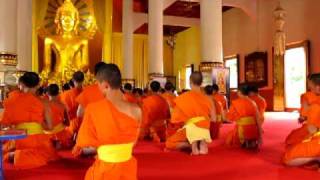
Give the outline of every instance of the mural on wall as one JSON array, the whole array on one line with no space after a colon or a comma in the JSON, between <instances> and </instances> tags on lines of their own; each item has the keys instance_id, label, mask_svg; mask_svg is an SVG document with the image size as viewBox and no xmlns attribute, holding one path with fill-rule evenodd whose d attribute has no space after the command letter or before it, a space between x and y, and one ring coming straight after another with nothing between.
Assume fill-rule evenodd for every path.
<instances>
[{"instance_id":1,"label":"mural on wall","mask_svg":"<svg viewBox=\"0 0 320 180\"><path fill-rule=\"evenodd\" d=\"M268 70L267 57L268 59L267 52L255 52L245 56L245 82L249 84L257 85L258 87L262 87L267 86L268 82L268 73L267 75Z\"/></svg>"}]
</instances>

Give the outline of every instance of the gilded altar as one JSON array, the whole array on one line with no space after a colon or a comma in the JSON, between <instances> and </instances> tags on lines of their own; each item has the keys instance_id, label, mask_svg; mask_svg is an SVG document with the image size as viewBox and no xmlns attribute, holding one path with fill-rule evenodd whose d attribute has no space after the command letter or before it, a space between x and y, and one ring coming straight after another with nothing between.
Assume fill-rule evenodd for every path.
<instances>
[{"instance_id":1,"label":"gilded altar","mask_svg":"<svg viewBox=\"0 0 320 180\"><path fill-rule=\"evenodd\" d=\"M40 70L41 79L45 82L42 83L56 83L61 84L70 80L74 72L80 70L86 73L86 81L91 81L93 77L89 70L90 59L89 54L89 41L96 35L97 27L93 11L89 2L84 0L80 1L65 0L63 1L48 1L48 5L47 14L42 25L38 30L38 35L43 41L42 49L39 48L43 54L39 59L41 65Z\"/></svg>"}]
</instances>

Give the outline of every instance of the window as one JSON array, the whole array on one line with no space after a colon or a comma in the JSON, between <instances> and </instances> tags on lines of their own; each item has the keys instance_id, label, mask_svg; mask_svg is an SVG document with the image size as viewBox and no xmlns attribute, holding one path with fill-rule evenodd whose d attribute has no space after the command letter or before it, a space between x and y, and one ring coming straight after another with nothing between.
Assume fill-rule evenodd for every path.
<instances>
[{"instance_id":1,"label":"window","mask_svg":"<svg viewBox=\"0 0 320 180\"><path fill-rule=\"evenodd\" d=\"M226 68L230 68L230 87L231 89L235 89L238 88L239 74L239 69L238 71L239 64L239 60L238 55L233 56L227 57L225 59L225 66Z\"/></svg>"},{"instance_id":2,"label":"window","mask_svg":"<svg viewBox=\"0 0 320 180\"><path fill-rule=\"evenodd\" d=\"M191 89L190 84L190 75L192 74L193 70L193 65L187 65L185 68L185 89Z\"/></svg>"}]
</instances>

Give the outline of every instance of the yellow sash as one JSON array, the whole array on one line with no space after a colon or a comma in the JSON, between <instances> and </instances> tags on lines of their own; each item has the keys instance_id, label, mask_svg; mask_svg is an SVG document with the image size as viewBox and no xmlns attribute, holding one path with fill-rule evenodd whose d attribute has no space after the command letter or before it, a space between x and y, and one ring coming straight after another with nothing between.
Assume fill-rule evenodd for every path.
<instances>
[{"instance_id":1,"label":"yellow sash","mask_svg":"<svg viewBox=\"0 0 320 180\"><path fill-rule=\"evenodd\" d=\"M191 144L196 141L203 140L204 140L209 143L212 141L210 136L210 132L209 129L201 128L195 125L197 123L204 120L207 120L206 117L195 117L190 119L186 122L184 127L186 131L186 135L189 142Z\"/></svg>"},{"instance_id":2,"label":"yellow sash","mask_svg":"<svg viewBox=\"0 0 320 180\"><path fill-rule=\"evenodd\" d=\"M240 118L240 119L236 121L236 123L238 126L238 131L239 139L241 144L244 143L245 139L244 135L244 131L243 126L248 125L252 125L256 124L256 122L254 118L252 117L244 117Z\"/></svg>"},{"instance_id":3,"label":"yellow sash","mask_svg":"<svg viewBox=\"0 0 320 180\"><path fill-rule=\"evenodd\" d=\"M22 130L26 130L26 131L28 135L43 134L44 132L43 133L43 128L41 124L34 122L28 122L26 123L21 123L17 125L16 124L16 129Z\"/></svg>"},{"instance_id":4,"label":"yellow sash","mask_svg":"<svg viewBox=\"0 0 320 180\"><path fill-rule=\"evenodd\" d=\"M302 141L304 143L309 142L315 137L319 137L320 135L320 131L319 131L315 133L306 139Z\"/></svg>"},{"instance_id":5,"label":"yellow sash","mask_svg":"<svg viewBox=\"0 0 320 180\"><path fill-rule=\"evenodd\" d=\"M99 146L97 150L98 158L103 161L105 162L114 163L118 163L125 162L131 159L132 157L132 152L134 143L129 143L127 144L123 144L105 145Z\"/></svg>"},{"instance_id":6,"label":"yellow sash","mask_svg":"<svg viewBox=\"0 0 320 180\"><path fill-rule=\"evenodd\" d=\"M44 131L45 134L55 134L59 132L60 132L65 129L65 125L63 123L59 123L59 124L55 126L52 130L48 131Z\"/></svg>"}]
</instances>

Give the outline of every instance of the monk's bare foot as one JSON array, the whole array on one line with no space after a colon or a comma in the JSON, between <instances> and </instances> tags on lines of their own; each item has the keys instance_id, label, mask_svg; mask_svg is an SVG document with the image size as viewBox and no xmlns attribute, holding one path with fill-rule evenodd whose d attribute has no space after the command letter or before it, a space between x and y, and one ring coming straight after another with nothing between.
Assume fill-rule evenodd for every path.
<instances>
[{"instance_id":1,"label":"monk's bare foot","mask_svg":"<svg viewBox=\"0 0 320 180\"><path fill-rule=\"evenodd\" d=\"M208 153L208 147L207 143L203 140L201 141L200 142L200 149L199 153L203 155L209 154Z\"/></svg>"},{"instance_id":2,"label":"monk's bare foot","mask_svg":"<svg viewBox=\"0 0 320 180\"><path fill-rule=\"evenodd\" d=\"M199 152L198 141L196 141L191 144L191 148L192 150L191 155L199 155Z\"/></svg>"}]
</instances>

